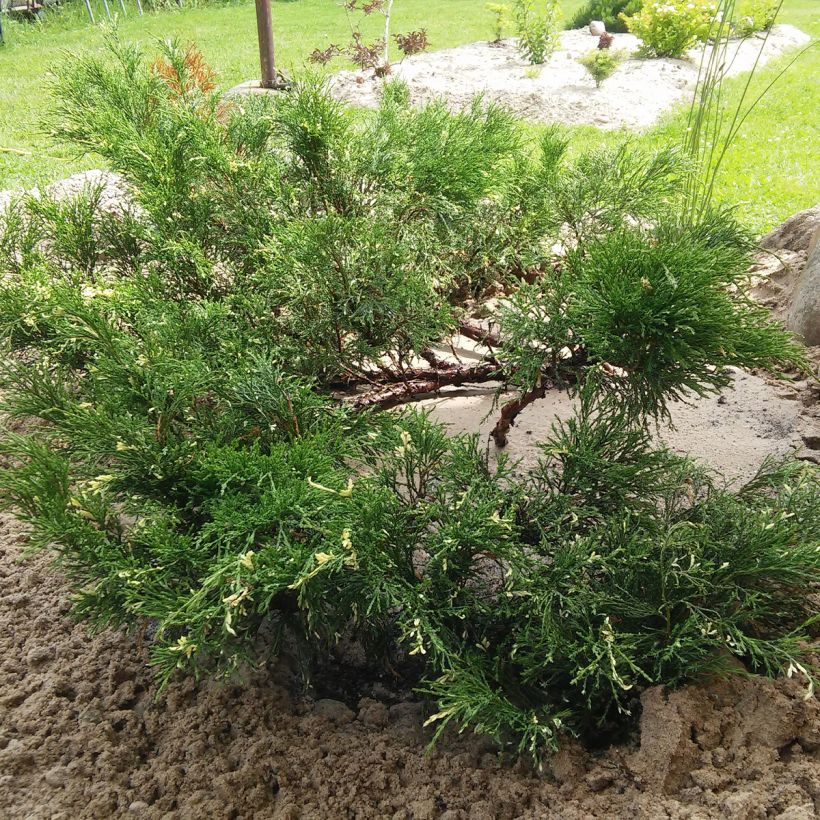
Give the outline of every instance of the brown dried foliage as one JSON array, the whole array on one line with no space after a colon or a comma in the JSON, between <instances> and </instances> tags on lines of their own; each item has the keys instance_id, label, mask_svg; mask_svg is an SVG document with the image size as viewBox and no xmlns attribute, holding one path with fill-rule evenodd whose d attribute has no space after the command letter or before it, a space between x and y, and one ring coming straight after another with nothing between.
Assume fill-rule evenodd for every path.
<instances>
[{"instance_id":1,"label":"brown dried foliage","mask_svg":"<svg viewBox=\"0 0 820 820\"><path fill-rule=\"evenodd\" d=\"M332 44L325 49L314 49L309 58L310 61L315 64L325 65L330 62L330 60L342 53L342 52L339 46L335 44Z\"/></svg>"},{"instance_id":2,"label":"brown dried foliage","mask_svg":"<svg viewBox=\"0 0 820 820\"><path fill-rule=\"evenodd\" d=\"M405 34L396 34L392 36L398 47L406 57L422 52L428 48L428 37L425 29L415 31L411 31Z\"/></svg>"},{"instance_id":3,"label":"brown dried foliage","mask_svg":"<svg viewBox=\"0 0 820 820\"><path fill-rule=\"evenodd\" d=\"M216 87L216 75L213 69L207 64L201 51L193 44L189 44L185 49L181 66L174 65L162 57L155 60L151 67L153 72L162 79L172 92L181 97L195 90L205 94L212 92Z\"/></svg>"}]
</instances>

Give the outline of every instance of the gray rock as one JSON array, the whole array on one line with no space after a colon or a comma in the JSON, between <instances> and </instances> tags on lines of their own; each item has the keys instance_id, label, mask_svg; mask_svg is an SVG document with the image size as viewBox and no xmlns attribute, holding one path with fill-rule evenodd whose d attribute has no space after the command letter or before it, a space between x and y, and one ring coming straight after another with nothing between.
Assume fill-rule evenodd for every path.
<instances>
[{"instance_id":1,"label":"gray rock","mask_svg":"<svg viewBox=\"0 0 820 820\"><path fill-rule=\"evenodd\" d=\"M820 204L811 208L797 213L760 239L760 245L764 248L771 250L788 250L794 252L808 250L812 237L820 226Z\"/></svg>"},{"instance_id":2,"label":"gray rock","mask_svg":"<svg viewBox=\"0 0 820 820\"><path fill-rule=\"evenodd\" d=\"M815 239L813 250L806 263L794 282L785 319L787 328L795 333L808 346L820 345L820 246ZM815 236L820 234L820 225L814 232Z\"/></svg>"},{"instance_id":3,"label":"gray rock","mask_svg":"<svg viewBox=\"0 0 820 820\"><path fill-rule=\"evenodd\" d=\"M603 21L593 20L588 24L588 29L591 35L599 37L606 32L606 27Z\"/></svg>"}]
</instances>

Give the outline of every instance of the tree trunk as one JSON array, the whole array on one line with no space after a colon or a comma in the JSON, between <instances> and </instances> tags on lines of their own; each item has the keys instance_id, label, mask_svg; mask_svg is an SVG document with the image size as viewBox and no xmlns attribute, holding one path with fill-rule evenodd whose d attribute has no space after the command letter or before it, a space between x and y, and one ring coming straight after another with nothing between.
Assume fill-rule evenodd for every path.
<instances>
[{"instance_id":1,"label":"tree trunk","mask_svg":"<svg viewBox=\"0 0 820 820\"><path fill-rule=\"evenodd\" d=\"M385 19L383 40L384 38L383 66L389 66L389 44L390 22L392 7L394 0L388 0L388 2L384 13Z\"/></svg>"},{"instance_id":2,"label":"tree trunk","mask_svg":"<svg viewBox=\"0 0 820 820\"><path fill-rule=\"evenodd\" d=\"M261 71L261 87L267 89L274 89L279 85L275 63L275 58L272 19L270 0L256 0L256 12Z\"/></svg>"}]
</instances>

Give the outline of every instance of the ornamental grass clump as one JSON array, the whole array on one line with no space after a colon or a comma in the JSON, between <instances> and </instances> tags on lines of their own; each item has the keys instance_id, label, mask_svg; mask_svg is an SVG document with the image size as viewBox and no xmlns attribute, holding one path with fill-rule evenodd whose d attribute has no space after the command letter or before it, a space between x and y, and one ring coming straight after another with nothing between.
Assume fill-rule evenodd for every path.
<instances>
[{"instance_id":1,"label":"ornamental grass clump","mask_svg":"<svg viewBox=\"0 0 820 820\"><path fill-rule=\"evenodd\" d=\"M430 721L484 731L505 747L538 760L566 735L606 737L634 721L641 688L658 684L677 686L701 674L728 674L732 657L753 672L798 674L810 691L820 557L820 481L816 468L787 459L765 464L753 480L738 488L653 442L648 429L675 398L716 392L730 382L726 366L801 367L799 347L743 295L751 241L727 210L685 208L691 163L675 149L646 155L630 144L570 159L562 133L550 129L531 147L503 108L478 104L456 114L439 102L413 109L404 86L388 83L378 112L355 118L311 78L273 97L226 102L183 76L187 63L172 44L164 59L181 70L172 83L134 48L114 42L110 57L75 59L60 75L54 133L102 156L130 183L131 205L101 216L95 187L62 202L22 200L0 219L0 314L2 403L9 424L0 441L2 503L29 525L32 549L52 549L76 588L75 610L95 627L152 625L151 660L162 688L176 675L223 676L282 653L294 653L307 670L345 638L360 642L371 665L406 670L410 683L433 702ZM379 411L442 385L491 381L516 388L520 398L501 407L500 440L520 409L557 386L574 391L576 414L553 429L527 474L501 456L492 460L477 435L449 436L422 411ZM443 361L441 353L489 284L504 290L499 337L471 364Z\"/></svg>"}]
</instances>

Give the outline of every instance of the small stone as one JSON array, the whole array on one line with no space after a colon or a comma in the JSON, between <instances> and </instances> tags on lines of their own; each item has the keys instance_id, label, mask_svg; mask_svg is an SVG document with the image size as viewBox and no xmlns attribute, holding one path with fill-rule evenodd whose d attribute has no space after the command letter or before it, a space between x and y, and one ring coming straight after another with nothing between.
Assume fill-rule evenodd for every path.
<instances>
[{"instance_id":1,"label":"small stone","mask_svg":"<svg viewBox=\"0 0 820 820\"><path fill-rule=\"evenodd\" d=\"M58 765L48 770L44 775L44 780L49 786L56 787L62 786L68 781L69 773L65 766Z\"/></svg>"},{"instance_id":2,"label":"small stone","mask_svg":"<svg viewBox=\"0 0 820 820\"><path fill-rule=\"evenodd\" d=\"M470 809L469 818L471 820L495 820L497 815L493 808L492 804L483 800L473 803Z\"/></svg>"},{"instance_id":3,"label":"small stone","mask_svg":"<svg viewBox=\"0 0 820 820\"><path fill-rule=\"evenodd\" d=\"M26 661L29 667L36 669L45 665L52 661L56 656L56 650L54 646L45 646L32 649L26 656Z\"/></svg>"},{"instance_id":4,"label":"small stone","mask_svg":"<svg viewBox=\"0 0 820 820\"><path fill-rule=\"evenodd\" d=\"M808 803L801 806L793 806L789 807L776 816L776 820L816 820L816 814L814 804Z\"/></svg>"},{"instance_id":5,"label":"small stone","mask_svg":"<svg viewBox=\"0 0 820 820\"><path fill-rule=\"evenodd\" d=\"M415 801L410 804L411 815L414 820L433 820L437 815L437 811L434 798Z\"/></svg>"},{"instance_id":6,"label":"small stone","mask_svg":"<svg viewBox=\"0 0 820 820\"><path fill-rule=\"evenodd\" d=\"M128 807L128 811L135 814L139 813L149 808L149 804L144 801L138 800L131 803Z\"/></svg>"},{"instance_id":7,"label":"small stone","mask_svg":"<svg viewBox=\"0 0 820 820\"><path fill-rule=\"evenodd\" d=\"M388 725L389 715L387 707L381 702L368 698L362 698L359 704L358 720L365 725L376 728L382 728Z\"/></svg>"},{"instance_id":8,"label":"small stone","mask_svg":"<svg viewBox=\"0 0 820 820\"><path fill-rule=\"evenodd\" d=\"M604 21L592 20L589 24L588 29L590 34L593 36L599 37L606 32L606 27Z\"/></svg>"},{"instance_id":9,"label":"small stone","mask_svg":"<svg viewBox=\"0 0 820 820\"><path fill-rule=\"evenodd\" d=\"M333 722L341 724L349 723L353 721L355 716L352 710L343 703L339 701L331 699L322 699L317 701L314 707L314 712L319 715Z\"/></svg>"}]
</instances>

